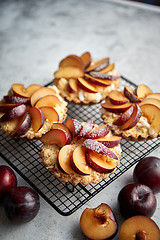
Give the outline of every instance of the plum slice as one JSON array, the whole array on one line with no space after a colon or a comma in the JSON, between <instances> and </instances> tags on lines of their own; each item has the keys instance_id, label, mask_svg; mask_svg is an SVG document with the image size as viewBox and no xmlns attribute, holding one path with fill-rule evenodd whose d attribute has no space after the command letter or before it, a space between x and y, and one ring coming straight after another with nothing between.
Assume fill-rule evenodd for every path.
<instances>
[{"instance_id":1,"label":"plum slice","mask_svg":"<svg viewBox=\"0 0 160 240\"><path fill-rule=\"evenodd\" d=\"M97 139L97 141L105 145L106 147L111 148L112 148L120 144L122 138L118 136L107 136L109 137L105 136L106 137Z\"/></svg>"},{"instance_id":2,"label":"plum slice","mask_svg":"<svg viewBox=\"0 0 160 240\"><path fill-rule=\"evenodd\" d=\"M60 147L64 147L62 146L66 145L67 141L67 134L64 130L60 129L52 129L49 131L41 137L41 141L45 144L47 145L51 145L55 144L59 146Z\"/></svg>"},{"instance_id":3,"label":"plum slice","mask_svg":"<svg viewBox=\"0 0 160 240\"><path fill-rule=\"evenodd\" d=\"M58 129L62 130L66 133L67 139L66 144L70 144L71 142L71 134L68 128L65 124L59 123L53 123L52 125L52 129Z\"/></svg>"},{"instance_id":4,"label":"plum slice","mask_svg":"<svg viewBox=\"0 0 160 240\"><path fill-rule=\"evenodd\" d=\"M89 166L96 171L100 173L104 173L105 174L110 173L117 167L118 163L118 161L114 161L108 160L108 158L94 151L90 150L86 150L86 160Z\"/></svg>"},{"instance_id":5,"label":"plum slice","mask_svg":"<svg viewBox=\"0 0 160 240\"><path fill-rule=\"evenodd\" d=\"M7 121L20 117L27 112L27 108L25 104L21 104L15 107L10 110L9 110L0 118L0 122L3 122Z\"/></svg>"},{"instance_id":6,"label":"plum slice","mask_svg":"<svg viewBox=\"0 0 160 240\"><path fill-rule=\"evenodd\" d=\"M101 138L105 136L109 133L110 130L108 125L104 125L98 128L98 129L91 132L86 135L85 134L85 138L92 139L96 139Z\"/></svg>"},{"instance_id":7,"label":"plum slice","mask_svg":"<svg viewBox=\"0 0 160 240\"><path fill-rule=\"evenodd\" d=\"M16 84L12 84L11 91L13 95L22 97L27 98L31 97L30 96L28 92L26 90L23 84L19 84L15 83Z\"/></svg>"},{"instance_id":8,"label":"plum slice","mask_svg":"<svg viewBox=\"0 0 160 240\"><path fill-rule=\"evenodd\" d=\"M75 78L75 79L79 77L83 77L84 76L84 72L82 68L80 67L70 66L66 66L68 67L64 67L59 69L54 73L54 77L57 78L67 78L65 79Z\"/></svg>"},{"instance_id":9,"label":"plum slice","mask_svg":"<svg viewBox=\"0 0 160 240\"><path fill-rule=\"evenodd\" d=\"M10 95L12 96L7 95L5 96L3 96L3 101L4 103L19 104L27 104L28 103L28 99L26 98L25 98L18 96L14 96Z\"/></svg>"},{"instance_id":10,"label":"plum slice","mask_svg":"<svg viewBox=\"0 0 160 240\"><path fill-rule=\"evenodd\" d=\"M65 124L67 126L71 133L72 137L74 137L78 136L79 133L83 127L81 123L81 122L76 119L69 118L69 120L68 118Z\"/></svg>"},{"instance_id":11,"label":"plum slice","mask_svg":"<svg viewBox=\"0 0 160 240\"><path fill-rule=\"evenodd\" d=\"M133 113L134 109L134 108L133 104L131 107L127 109L124 113L122 113L118 119L113 122L114 125L120 126L124 124L124 123L128 121Z\"/></svg>"},{"instance_id":12,"label":"plum slice","mask_svg":"<svg viewBox=\"0 0 160 240\"><path fill-rule=\"evenodd\" d=\"M114 81L112 80L116 80L120 77L118 76L111 75L107 73L104 73L93 71L92 70L89 74L91 77L99 79L107 80Z\"/></svg>"},{"instance_id":13,"label":"plum slice","mask_svg":"<svg viewBox=\"0 0 160 240\"><path fill-rule=\"evenodd\" d=\"M53 107L48 106L44 106L39 108L43 113L46 120L47 119L51 122L58 122L59 120L59 116L57 112Z\"/></svg>"},{"instance_id":14,"label":"plum slice","mask_svg":"<svg viewBox=\"0 0 160 240\"><path fill-rule=\"evenodd\" d=\"M57 104L60 104L60 101L58 97L54 95L49 95L45 96L39 99L35 105L35 107L39 108L45 106L49 106L54 108Z\"/></svg>"},{"instance_id":15,"label":"plum slice","mask_svg":"<svg viewBox=\"0 0 160 240\"><path fill-rule=\"evenodd\" d=\"M34 131L36 132L42 127L43 127L45 119L43 112L39 109L35 107L31 107L28 112L32 120L32 124L31 124Z\"/></svg>"},{"instance_id":16,"label":"plum slice","mask_svg":"<svg viewBox=\"0 0 160 240\"><path fill-rule=\"evenodd\" d=\"M109 94L109 96L108 94L111 103L115 105L121 105L126 103L129 102L129 99L124 96L123 92L116 90L112 90Z\"/></svg>"},{"instance_id":17,"label":"plum slice","mask_svg":"<svg viewBox=\"0 0 160 240\"><path fill-rule=\"evenodd\" d=\"M81 175L87 175L91 174L92 170L88 164L87 165L86 157L85 152L86 154L86 148L82 146L78 146L78 148L77 146L73 152L73 156L71 162L72 169L77 173Z\"/></svg>"},{"instance_id":18,"label":"plum slice","mask_svg":"<svg viewBox=\"0 0 160 240\"><path fill-rule=\"evenodd\" d=\"M58 157L58 167L60 167L60 170L68 174L74 173L74 171L72 169L71 165L71 161L74 149L75 149L75 146L73 145L66 145L62 147L59 152Z\"/></svg>"},{"instance_id":19,"label":"plum slice","mask_svg":"<svg viewBox=\"0 0 160 240\"><path fill-rule=\"evenodd\" d=\"M94 84L96 87L96 85L99 86L106 87L111 85L112 83L112 81L110 80L106 80L98 78L95 78L90 75L86 74L85 73L84 79L90 84Z\"/></svg>"},{"instance_id":20,"label":"plum slice","mask_svg":"<svg viewBox=\"0 0 160 240\"><path fill-rule=\"evenodd\" d=\"M137 103L136 105L135 103L133 112L130 117L124 124L120 125L120 129L123 130L128 130L134 127L138 122L139 121L142 114L142 113L141 109Z\"/></svg>"},{"instance_id":21,"label":"plum slice","mask_svg":"<svg viewBox=\"0 0 160 240\"><path fill-rule=\"evenodd\" d=\"M105 68L109 65L109 58L104 58L100 60L95 62L95 63L89 66L86 70L86 72L89 72L94 70L95 71L100 71Z\"/></svg>"},{"instance_id":22,"label":"plum slice","mask_svg":"<svg viewBox=\"0 0 160 240\"><path fill-rule=\"evenodd\" d=\"M152 104L145 104L141 106L141 110L143 115L146 117L156 133L159 133L160 131L160 109L156 106Z\"/></svg>"},{"instance_id":23,"label":"plum slice","mask_svg":"<svg viewBox=\"0 0 160 240\"><path fill-rule=\"evenodd\" d=\"M31 118L27 112L20 117L17 125L13 132L9 135L11 136L16 137L19 137L25 134L30 129L31 125Z\"/></svg>"},{"instance_id":24,"label":"plum slice","mask_svg":"<svg viewBox=\"0 0 160 240\"><path fill-rule=\"evenodd\" d=\"M38 89L31 95L30 100L31 106L34 106L40 98L41 98L48 95L54 95L57 93L54 91L55 90L47 87L43 87Z\"/></svg>"},{"instance_id":25,"label":"plum slice","mask_svg":"<svg viewBox=\"0 0 160 240\"><path fill-rule=\"evenodd\" d=\"M103 155L108 157L112 159L118 160L118 159L117 155L103 144L95 140L91 139L87 139L83 142L83 146L85 146L85 147Z\"/></svg>"},{"instance_id":26,"label":"plum slice","mask_svg":"<svg viewBox=\"0 0 160 240\"><path fill-rule=\"evenodd\" d=\"M79 56L75 55L70 55L61 60L61 62L59 64L59 68L62 68L70 66L81 68L83 69L83 62L81 58Z\"/></svg>"},{"instance_id":27,"label":"plum slice","mask_svg":"<svg viewBox=\"0 0 160 240\"><path fill-rule=\"evenodd\" d=\"M82 60L84 68L85 68L86 70L87 66L88 68L91 62L91 56L90 51L89 53L88 51L84 53L80 56Z\"/></svg>"},{"instance_id":28,"label":"plum slice","mask_svg":"<svg viewBox=\"0 0 160 240\"><path fill-rule=\"evenodd\" d=\"M97 93L98 92L95 86L93 86L95 85L88 82L88 81L81 77L79 77L78 80L78 86L85 91L91 93Z\"/></svg>"},{"instance_id":29,"label":"plum slice","mask_svg":"<svg viewBox=\"0 0 160 240\"><path fill-rule=\"evenodd\" d=\"M105 103L102 104L102 107L106 109L111 112L116 113L121 113L127 110L132 104L131 102L128 102L124 104L120 105L115 105L111 103L109 99L106 99Z\"/></svg>"},{"instance_id":30,"label":"plum slice","mask_svg":"<svg viewBox=\"0 0 160 240\"><path fill-rule=\"evenodd\" d=\"M143 99L152 93L151 89L147 86L143 84L140 84L135 90L134 92L137 96L139 99Z\"/></svg>"},{"instance_id":31,"label":"plum slice","mask_svg":"<svg viewBox=\"0 0 160 240\"><path fill-rule=\"evenodd\" d=\"M108 204L103 203L98 206L99 207L93 208L86 208L81 215L80 220L80 226L82 230L83 233L90 239L97 239L101 240L106 239L114 239L118 231L118 227L116 219L113 212L109 206Z\"/></svg>"},{"instance_id":32,"label":"plum slice","mask_svg":"<svg viewBox=\"0 0 160 240\"><path fill-rule=\"evenodd\" d=\"M138 98L139 97L134 94L134 90L130 87L129 86L125 86L124 89L124 94L130 101L134 103L138 103L142 101Z\"/></svg>"},{"instance_id":33,"label":"plum slice","mask_svg":"<svg viewBox=\"0 0 160 240\"><path fill-rule=\"evenodd\" d=\"M78 135L78 137L84 137L92 130L94 126L94 122L91 120L89 120L89 121L85 123L85 124L81 130Z\"/></svg>"},{"instance_id":34,"label":"plum slice","mask_svg":"<svg viewBox=\"0 0 160 240\"><path fill-rule=\"evenodd\" d=\"M68 85L67 88L68 86L68 90L70 93L74 93L78 92L79 89L77 79L70 78L68 81Z\"/></svg>"},{"instance_id":35,"label":"plum slice","mask_svg":"<svg viewBox=\"0 0 160 240\"><path fill-rule=\"evenodd\" d=\"M5 113L16 107L20 105L20 103L0 103L0 111L1 113Z\"/></svg>"}]
</instances>

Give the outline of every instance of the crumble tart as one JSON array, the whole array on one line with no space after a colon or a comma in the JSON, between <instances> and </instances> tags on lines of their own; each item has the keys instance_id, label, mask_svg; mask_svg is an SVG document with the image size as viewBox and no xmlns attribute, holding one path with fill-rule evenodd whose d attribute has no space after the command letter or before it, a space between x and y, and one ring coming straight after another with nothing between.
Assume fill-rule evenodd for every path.
<instances>
[{"instance_id":1,"label":"crumble tart","mask_svg":"<svg viewBox=\"0 0 160 240\"><path fill-rule=\"evenodd\" d=\"M59 92L56 86L43 87L43 86L36 84L32 84L25 88L23 84L12 84L12 86L8 93L8 95L4 96L0 103L0 124L1 130L10 136L15 137L26 137L29 139L33 139L34 137L39 138L51 129L53 123L58 122L62 122L66 119L67 115L67 103L59 94Z\"/></svg>"},{"instance_id":2,"label":"crumble tart","mask_svg":"<svg viewBox=\"0 0 160 240\"><path fill-rule=\"evenodd\" d=\"M120 145L121 137L113 136L110 130L108 125L99 126L95 124L90 120L87 122L79 122L78 120L69 118L65 124L54 124L53 128L49 132L42 136L41 140L43 143L41 150L40 156L43 160L42 163L44 164L48 171L52 172L53 176L57 178L61 179L62 182L69 182L75 185L76 184L80 183L84 185L87 185L91 183L97 183L103 179L106 179L110 174L116 170L116 167L120 164L119 159L121 155L121 149Z\"/></svg>"},{"instance_id":3,"label":"crumble tart","mask_svg":"<svg viewBox=\"0 0 160 240\"><path fill-rule=\"evenodd\" d=\"M80 56L74 55L70 55L61 60L59 64L59 68L54 74L54 79L53 83L56 85L60 92L61 96L65 98L71 102L87 104L92 103L97 103L104 99L108 94L111 90L119 88L121 78L119 74L115 68L115 63L110 63L110 59L108 57L97 61L93 60L89 52L86 52Z\"/></svg>"},{"instance_id":4,"label":"crumble tart","mask_svg":"<svg viewBox=\"0 0 160 240\"><path fill-rule=\"evenodd\" d=\"M158 137L160 134L160 93L153 93L148 86L142 84L134 89L128 86L125 86L123 91L114 90L110 92L109 96L106 98L105 102L101 104L102 108L101 109L101 116L104 122L109 125L111 130L117 135L120 135L127 140L131 140L136 141L152 139Z\"/></svg>"}]
</instances>

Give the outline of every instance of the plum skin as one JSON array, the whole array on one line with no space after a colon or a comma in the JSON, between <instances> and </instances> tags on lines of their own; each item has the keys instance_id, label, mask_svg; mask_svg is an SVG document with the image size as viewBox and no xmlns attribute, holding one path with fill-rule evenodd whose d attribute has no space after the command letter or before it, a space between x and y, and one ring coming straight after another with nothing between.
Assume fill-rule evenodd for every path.
<instances>
[{"instance_id":1,"label":"plum skin","mask_svg":"<svg viewBox=\"0 0 160 240\"><path fill-rule=\"evenodd\" d=\"M0 202L2 201L6 192L11 188L17 186L17 179L15 174L11 168L7 166L3 165L1 165L0 168Z\"/></svg>"},{"instance_id":2,"label":"plum skin","mask_svg":"<svg viewBox=\"0 0 160 240\"><path fill-rule=\"evenodd\" d=\"M119 193L118 198L119 209L124 218L128 218L137 215L143 215L149 217L151 217L154 213L156 209L157 203L156 197L155 196L151 189L147 186L143 184L139 183L131 183L123 187Z\"/></svg>"},{"instance_id":3,"label":"plum skin","mask_svg":"<svg viewBox=\"0 0 160 240\"><path fill-rule=\"evenodd\" d=\"M40 201L39 196L36 191L29 187L22 186L20 187L14 187L9 190L5 195L3 205L4 203L4 209L7 216L9 220L10 220L17 223L26 223L30 221L36 217L40 208Z\"/></svg>"},{"instance_id":4,"label":"plum skin","mask_svg":"<svg viewBox=\"0 0 160 240\"><path fill-rule=\"evenodd\" d=\"M146 185L150 187L154 193L156 193L160 192L160 158L155 157L151 156L149 157L143 158L135 167L134 171L133 172L133 178L135 182L138 182Z\"/></svg>"}]
</instances>

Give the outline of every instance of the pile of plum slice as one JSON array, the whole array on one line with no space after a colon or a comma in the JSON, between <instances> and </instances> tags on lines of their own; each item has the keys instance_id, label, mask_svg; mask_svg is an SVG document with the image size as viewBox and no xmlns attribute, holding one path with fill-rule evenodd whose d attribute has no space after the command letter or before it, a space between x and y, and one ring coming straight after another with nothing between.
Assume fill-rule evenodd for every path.
<instances>
[{"instance_id":1,"label":"pile of plum slice","mask_svg":"<svg viewBox=\"0 0 160 240\"><path fill-rule=\"evenodd\" d=\"M44 87L40 85L36 84L32 84L25 88L23 84L12 84L11 90L8 95L4 96L0 104L0 114L1 112L0 124L16 119L17 121L14 130L8 134L14 137L19 137L24 135L32 126L33 132L38 132L42 128L47 118L51 122L59 122L59 116L55 108L57 104L61 104L56 92L53 88Z\"/></svg>"},{"instance_id":2,"label":"pile of plum slice","mask_svg":"<svg viewBox=\"0 0 160 240\"><path fill-rule=\"evenodd\" d=\"M59 68L54 74L55 79L59 79L63 78L68 79L68 91L71 93L76 93L82 89L87 92L92 93L98 93L98 89L97 86L103 87L107 87L114 83L114 81L120 78L120 76L118 76L110 74L110 73L114 68L114 63L110 63L110 59L107 57L93 63L92 58L90 52L86 52L80 56L74 55L70 55L61 60L59 64Z\"/></svg>"},{"instance_id":3,"label":"pile of plum slice","mask_svg":"<svg viewBox=\"0 0 160 240\"><path fill-rule=\"evenodd\" d=\"M113 136L110 131L108 125L98 126L95 128L95 125L91 119L83 124L79 121L75 119L69 118L65 124L61 123L57 123L53 124L52 129L48 132L42 136L41 141L46 145L50 145L54 144L59 146L60 150L58 156L58 166L61 171L68 174L75 173L75 172L81 175L91 174L92 170L94 170L100 173L110 173L116 168L119 163L119 157L111 149L119 145L121 141L121 137Z\"/></svg>"},{"instance_id":4,"label":"pile of plum slice","mask_svg":"<svg viewBox=\"0 0 160 240\"><path fill-rule=\"evenodd\" d=\"M102 103L102 108L103 108L110 112L115 113L120 115L119 118L114 121L113 124L118 126L121 130L128 130L132 128L139 122L141 115L145 116L157 134L159 133L160 129L160 93L152 93L152 92L148 86L142 84L135 88L135 90L128 86L125 86L123 91L113 90L110 92L108 97L104 103Z\"/></svg>"}]
</instances>

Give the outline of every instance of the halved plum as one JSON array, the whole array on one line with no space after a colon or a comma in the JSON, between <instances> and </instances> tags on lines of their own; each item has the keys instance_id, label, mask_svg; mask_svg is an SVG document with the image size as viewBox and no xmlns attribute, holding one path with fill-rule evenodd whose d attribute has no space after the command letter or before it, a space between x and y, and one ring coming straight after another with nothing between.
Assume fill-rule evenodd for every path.
<instances>
[{"instance_id":1,"label":"halved plum","mask_svg":"<svg viewBox=\"0 0 160 240\"><path fill-rule=\"evenodd\" d=\"M109 240L114 239L118 231L118 227L116 219L114 215L114 214L108 204L103 203L98 206L99 207L93 208L86 208L81 215L80 222L80 226L84 234L90 239L96 239L100 240L107 239Z\"/></svg>"}]
</instances>

